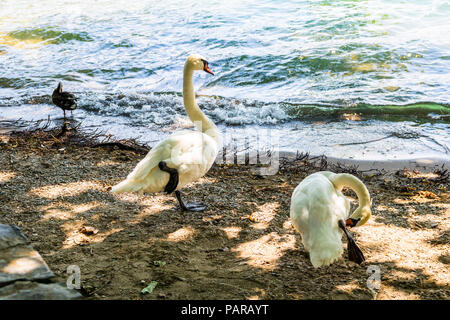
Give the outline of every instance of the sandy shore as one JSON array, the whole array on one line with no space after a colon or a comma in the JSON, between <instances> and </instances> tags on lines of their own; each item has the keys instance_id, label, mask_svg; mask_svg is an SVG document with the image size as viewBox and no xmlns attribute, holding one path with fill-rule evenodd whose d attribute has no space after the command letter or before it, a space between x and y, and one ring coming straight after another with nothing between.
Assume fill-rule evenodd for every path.
<instances>
[{"instance_id":1,"label":"sandy shore","mask_svg":"<svg viewBox=\"0 0 450 320\"><path fill-rule=\"evenodd\" d=\"M309 159L297 160L282 160L278 174L260 177L252 174L254 166L236 165L215 165L206 176L182 191L187 199L203 201L209 208L203 213L181 213L173 196L163 194L149 195L124 194L114 195L107 192L108 188L125 177L145 154L142 150L122 150L113 145L94 146L50 134L26 133L11 135L4 133L0 138L0 223L13 223L20 227L60 279L65 282L67 266L75 264L80 267L84 294L91 299L449 299L450 228L449 177L441 163L430 164L425 168L409 163L358 162L327 158L325 162ZM290 197L295 186L307 175L323 169L357 174L365 182L372 196L373 216L368 224L352 231L367 260L361 266L349 261L344 257L329 267L314 269L289 219ZM372 292L367 286L368 266L379 268L381 277L380 288ZM139 292L152 281L159 282L152 294L143 295ZM354 209L356 202L355 194L347 190Z\"/></svg>"}]
</instances>

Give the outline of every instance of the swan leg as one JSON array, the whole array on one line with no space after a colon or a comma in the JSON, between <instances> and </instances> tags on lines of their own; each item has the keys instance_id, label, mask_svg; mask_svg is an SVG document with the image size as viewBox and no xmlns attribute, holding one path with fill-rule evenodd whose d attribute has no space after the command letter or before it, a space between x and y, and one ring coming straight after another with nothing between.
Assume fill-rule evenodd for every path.
<instances>
[{"instance_id":1,"label":"swan leg","mask_svg":"<svg viewBox=\"0 0 450 320\"><path fill-rule=\"evenodd\" d=\"M346 224L343 220L339 220L338 223L339 227L343 230L346 235L347 239L347 244L348 256L349 260L357 263L360 264L364 261L365 261L365 258L362 251L361 250L358 246L353 238L346 228Z\"/></svg>"},{"instance_id":2,"label":"swan leg","mask_svg":"<svg viewBox=\"0 0 450 320\"><path fill-rule=\"evenodd\" d=\"M177 170L172 168L169 168L166 163L167 162L161 161L158 165L160 169L161 170L166 172L170 174L170 177L168 182L164 190L166 192L169 194L173 192L177 187L179 182L179 175Z\"/></svg>"},{"instance_id":3,"label":"swan leg","mask_svg":"<svg viewBox=\"0 0 450 320\"><path fill-rule=\"evenodd\" d=\"M206 208L206 206L200 203L196 202L187 203L185 204L181 198L181 192L177 190L175 191L177 187L179 182L179 175L177 170L167 166L166 162L162 161L158 165L161 170L166 172L170 174L169 181L165 187L164 191L169 194L174 191L177 199L180 205L181 211L204 211Z\"/></svg>"},{"instance_id":4,"label":"swan leg","mask_svg":"<svg viewBox=\"0 0 450 320\"><path fill-rule=\"evenodd\" d=\"M185 211L195 211L200 212L205 210L206 208L206 206L201 203L195 202L193 202L185 204L181 198L181 192L177 190L176 192L175 190L175 194L182 210Z\"/></svg>"}]
</instances>

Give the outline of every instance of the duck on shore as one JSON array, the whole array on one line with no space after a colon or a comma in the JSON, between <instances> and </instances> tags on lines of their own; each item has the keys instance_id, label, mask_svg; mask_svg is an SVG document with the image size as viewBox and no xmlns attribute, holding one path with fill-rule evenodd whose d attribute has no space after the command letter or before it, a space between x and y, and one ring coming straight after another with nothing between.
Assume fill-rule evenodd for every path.
<instances>
[{"instance_id":1,"label":"duck on shore","mask_svg":"<svg viewBox=\"0 0 450 320\"><path fill-rule=\"evenodd\" d=\"M62 109L64 113L64 120L66 117L65 111L67 110L71 111L77 108L76 100L78 99L71 93L62 90L62 84L63 83L59 82L57 88L53 91L52 96L52 101L54 104Z\"/></svg>"}]
</instances>

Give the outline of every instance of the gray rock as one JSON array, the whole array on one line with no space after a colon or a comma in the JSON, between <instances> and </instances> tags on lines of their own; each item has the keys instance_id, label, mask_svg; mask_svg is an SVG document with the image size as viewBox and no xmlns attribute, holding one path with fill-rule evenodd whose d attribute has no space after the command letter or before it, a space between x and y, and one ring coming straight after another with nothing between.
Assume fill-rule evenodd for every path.
<instances>
[{"instance_id":1,"label":"gray rock","mask_svg":"<svg viewBox=\"0 0 450 320\"><path fill-rule=\"evenodd\" d=\"M28 243L27 239L16 226L0 224L0 286L4 285L17 280L46 280L54 277L54 275L49 268L38 252L33 249Z\"/></svg>"},{"instance_id":2,"label":"gray rock","mask_svg":"<svg viewBox=\"0 0 450 320\"><path fill-rule=\"evenodd\" d=\"M29 246L17 246L4 250L0 250L0 286L17 280L45 280L54 277L54 275L49 268L38 252L33 249Z\"/></svg>"},{"instance_id":3,"label":"gray rock","mask_svg":"<svg viewBox=\"0 0 450 320\"><path fill-rule=\"evenodd\" d=\"M24 245L28 244L28 241L26 237L20 230L17 226L13 225L0 224L0 250L19 245Z\"/></svg>"},{"instance_id":4,"label":"gray rock","mask_svg":"<svg viewBox=\"0 0 450 320\"><path fill-rule=\"evenodd\" d=\"M32 248L27 239L16 225L10 225L0 224L0 300L64 300L81 299L82 295L74 289L68 289L65 285L58 283L51 283L55 276L37 251ZM36 282L44 280L46 283Z\"/></svg>"},{"instance_id":5,"label":"gray rock","mask_svg":"<svg viewBox=\"0 0 450 320\"><path fill-rule=\"evenodd\" d=\"M81 299L82 295L75 290L69 289L62 284L58 283L51 283L47 284L27 281L15 281L13 284L0 288L0 300L68 300Z\"/></svg>"}]
</instances>

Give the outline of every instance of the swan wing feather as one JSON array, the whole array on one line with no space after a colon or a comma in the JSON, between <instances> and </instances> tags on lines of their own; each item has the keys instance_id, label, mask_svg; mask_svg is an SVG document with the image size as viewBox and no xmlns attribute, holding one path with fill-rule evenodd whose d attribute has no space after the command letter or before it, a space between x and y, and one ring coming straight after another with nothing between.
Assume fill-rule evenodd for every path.
<instances>
[{"instance_id":1,"label":"swan wing feather","mask_svg":"<svg viewBox=\"0 0 450 320\"><path fill-rule=\"evenodd\" d=\"M156 174L155 169L159 170L158 166L159 162L164 161L171 168L178 169L181 180L185 180L182 175L190 171L195 177L203 175L205 170L208 170L215 158L214 152L208 152L210 148L208 148L210 139L209 137L200 132L196 131L183 130L175 133L159 143L140 161L126 179L112 188L112 192L138 191L143 189L147 189L152 182L156 183L157 179L151 180L152 175ZM204 170L192 170L199 165ZM158 189L163 185L168 181L158 183ZM205 164L205 149L208 158ZM163 175L169 177L167 173L159 172Z\"/></svg>"}]
</instances>

